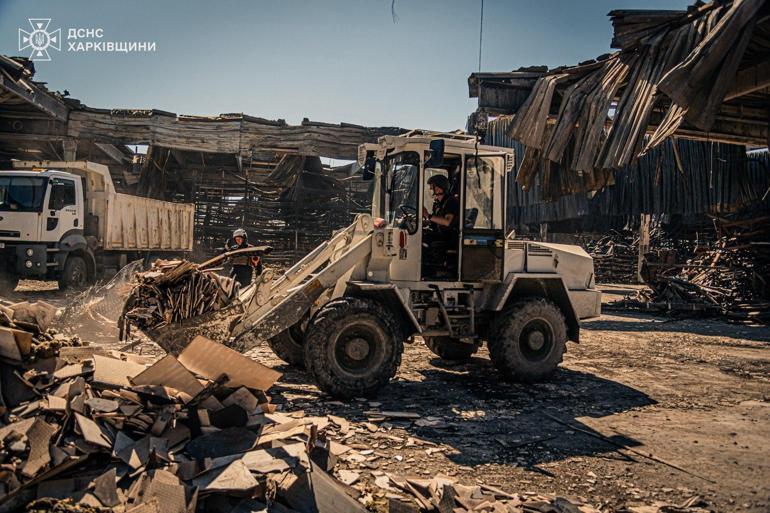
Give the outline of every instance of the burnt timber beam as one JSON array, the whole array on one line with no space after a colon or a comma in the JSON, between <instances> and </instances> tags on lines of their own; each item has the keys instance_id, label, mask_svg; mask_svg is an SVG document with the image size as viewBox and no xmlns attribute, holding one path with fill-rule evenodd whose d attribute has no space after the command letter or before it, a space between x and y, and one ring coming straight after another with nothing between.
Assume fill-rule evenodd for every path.
<instances>
[{"instance_id":1,"label":"burnt timber beam","mask_svg":"<svg viewBox=\"0 0 770 513\"><path fill-rule=\"evenodd\" d=\"M0 70L0 88L26 101L59 121L67 121L68 117L69 109L65 104L44 91L34 84L20 80L19 82L12 79L4 70Z\"/></svg>"},{"instance_id":2,"label":"burnt timber beam","mask_svg":"<svg viewBox=\"0 0 770 513\"><path fill-rule=\"evenodd\" d=\"M129 158L114 145L106 143L95 142L94 145L98 148L108 156L115 161L120 164L124 164Z\"/></svg>"},{"instance_id":3,"label":"burnt timber beam","mask_svg":"<svg viewBox=\"0 0 770 513\"><path fill-rule=\"evenodd\" d=\"M770 59L761 63L738 72L732 86L725 97L725 102L765 88L770 86Z\"/></svg>"}]
</instances>

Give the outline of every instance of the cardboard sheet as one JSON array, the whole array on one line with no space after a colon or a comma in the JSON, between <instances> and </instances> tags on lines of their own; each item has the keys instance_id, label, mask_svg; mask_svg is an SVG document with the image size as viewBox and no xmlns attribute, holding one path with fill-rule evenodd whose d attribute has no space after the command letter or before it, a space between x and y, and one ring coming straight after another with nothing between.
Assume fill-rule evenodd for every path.
<instances>
[{"instance_id":1,"label":"cardboard sheet","mask_svg":"<svg viewBox=\"0 0 770 513\"><path fill-rule=\"evenodd\" d=\"M281 374L225 346L202 336L198 336L180 353L178 358L179 362L192 372L213 380L225 372L229 379L227 386L235 388L242 386L254 389L265 391L269 389L281 375Z\"/></svg>"}]
</instances>

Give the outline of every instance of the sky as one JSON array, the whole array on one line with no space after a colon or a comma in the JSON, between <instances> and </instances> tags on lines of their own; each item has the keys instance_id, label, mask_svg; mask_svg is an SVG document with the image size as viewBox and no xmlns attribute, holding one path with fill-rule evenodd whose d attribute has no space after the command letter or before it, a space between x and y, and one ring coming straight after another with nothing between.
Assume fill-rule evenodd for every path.
<instances>
[{"instance_id":1,"label":"sky","mask_svg":"<svg viewBox=\"0 0 770 513\"><path fill-rule=\"evenodd\" d=\"M48 31L62 28L62 51L50 50L51 62L36 62L36 80L47 82L50 89L68 92L88 106L102 108L153 108L183 114L211 115L236 112L297 124L304 118L324 122L446 130L463 128L477 101L468 97L467 77L478 68L480 0L395 0L396 22L391 15L391 0L0 0L0 54L29 56L29 50L18 51L18 28L31 32L28 18L51 18ZM691 1L677 0L484 0L482 71L510 71L521 66L574 64L610 51L611 26L607 13L614 9L684 9ZM68 51L68 42L155 42L155 51L123 53ZM69 28L101 29L102 38L66 39Z\"/></svg>"}]
</instances>

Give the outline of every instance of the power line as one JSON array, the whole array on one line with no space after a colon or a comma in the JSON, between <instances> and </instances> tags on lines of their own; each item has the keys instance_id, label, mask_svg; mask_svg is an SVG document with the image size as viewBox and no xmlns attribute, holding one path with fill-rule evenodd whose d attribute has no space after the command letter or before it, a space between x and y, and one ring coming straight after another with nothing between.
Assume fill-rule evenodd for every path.
<instances>
[{"instance_id":1,"label":"power line","mask_svg":"<svg viewBox=\"0 0 770 513\"><path fill-rule=\"evenodd\" d=\"M480 24L479 39L479 44L478 67L478 72L481 73L482 57L482 52L483 30L484 8L484 0L481 0Z\"/></svg>"}]
</instances>

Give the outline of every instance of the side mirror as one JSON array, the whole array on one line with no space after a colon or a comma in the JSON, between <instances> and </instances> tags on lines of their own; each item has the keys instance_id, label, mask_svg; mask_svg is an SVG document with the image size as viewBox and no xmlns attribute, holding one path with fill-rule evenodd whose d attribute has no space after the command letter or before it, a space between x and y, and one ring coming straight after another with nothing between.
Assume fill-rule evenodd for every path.
<instances>
[{"instance_id":1,"label":"side mirror","mask_svg":"<svg viewBox=\"0 0 770 513\"><path fill-rule=\"evenodd\" d=\"M368 151L362 168L362 179L365 181L369 181L373 179L375 175L376 159L373 151Z\"/></svg>"},{"instance_id":2,"label":"side mirror","mask_svg":"<svg viewBox=\"0 0 770 513\"><path fill-rule=\"evenodd\" d=\"M429 159L425 162L425 167L438 167L443 165L445 142L443 139L435 139L430 142L429 147L430 155Z\"/></svg>"}]
</instances>

